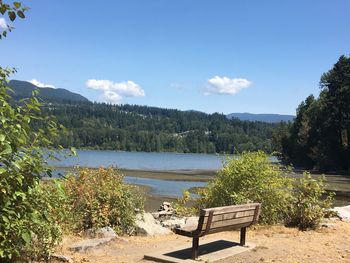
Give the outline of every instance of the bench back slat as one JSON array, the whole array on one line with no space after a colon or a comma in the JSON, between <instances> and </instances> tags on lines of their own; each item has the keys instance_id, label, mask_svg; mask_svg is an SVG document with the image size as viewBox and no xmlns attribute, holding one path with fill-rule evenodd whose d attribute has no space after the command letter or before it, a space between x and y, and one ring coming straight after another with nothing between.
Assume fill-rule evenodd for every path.
<instances>
[{"instance_id":1,"label":"bench back slat","mask_svg":"<svg viewBox=\"0 0 350 263\"><path fill-rule=\"evenodd\" d=\"M232 226L228 226L215 228L209 230L208 233L205 233L205 231L201 231L200 234L200 236L204 236L204 235L216 233L224 231L236 230L244 227L248 227L252 224L250 223L243 223L245 224L240 224Z\"/></svg>"},{"instance_id":2,"label":"bench back slat","mask_svg":"<svg viewBox=\"0 0 350 263\"><path fill-rule=\"evenodd\" d=\"M197 230L201 236L204 235L217 232L245 227L247 227L257 222L260 212L260 203L253 203L251 204L239 205L219 207L202 209L201 208L199 222Z\"/></svg>"},{"instance_id":3,"label":"bench back slat","mask_svg":"<svg viewBox=\"0 0 350 263\"><path fill-rule=\"evenodd\" d=\"M255 212L255 209L251 210L249 210L238 212L229 213L215 214L213 216L212 222L221 221L226 220L233 219L250 216L254 216Z\"/></svg>"}]
</instances>

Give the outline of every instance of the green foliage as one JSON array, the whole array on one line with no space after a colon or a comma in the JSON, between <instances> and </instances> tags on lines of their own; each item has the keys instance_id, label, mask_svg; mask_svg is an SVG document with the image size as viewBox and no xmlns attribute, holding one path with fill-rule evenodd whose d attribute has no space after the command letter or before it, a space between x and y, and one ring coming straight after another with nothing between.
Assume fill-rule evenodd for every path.
<instances>
[{"instance_id":1,"label":"green foliage","mask_svg":"<svg viewBox=\"0 0 350 263\"><path fill-rule=\"evenodd\" d=\"M325 178L321 177L317 179L312 178L309 173L305 172L302 177L294 181L293 188L293 192L291 202L288 211L287 215L286 220L287 225L293 226L297 226L301 230L313 229L317 228L317 227L328 212L327 211L331 206L333 199L333 194L327 194L325 190Z\"/></svg>"},{"instance_id":2,"label":"green foliage","mask_svg":"<svg viewBox=\"0 0 350 263\"><path fill-rule=\"evenodd\" d=\"M197 210L195 206L193 206L195 199L193 198L191 198L190 192L186 190L187 191L183 191L183 195L182 197L177 199L176 201L172 203L172 205L175 210L177 215L182 216L191 216L196 215L198 211Z\"/></svg>"},{"instance_id":3,"label":"green foliage","mask_svg":"<svg viewBox=\"0 0 350 263\"><path fill-rule=\"evenodd\" d=\"M53 119L42 114L40 109L41 105L35 97L22 101L17 105L11 105L6 84L7 78L13 70L0 68L0 179L0 258L7 259L13 259L19 256L32 258L44 257L48 256L52 248L60 239L58 227L50 221L49 213L51 209L46 203L46 197L41 196L43 190L38 186L40 177L44 175L50 175L51 171L46 162L46 158L54 158L54 154L51 150L53 145L52 140L59 134L59 128ZM45 125L32 125L32 123L45 123Z\"/></svg>"},{"instance_id":4,"label":"green foliage","mask_svg":"<svg viewBox=\"0 0 350 263\"><path fill-rule=\"evenodd\" d=\"M60 225L55 215L54 211L60 208L60 204L57 201L53 202L57 197L54 193L41 182L36 182L36 185L27 193L27 200L30 205L29 207L31 214L30 219L23 222L24 223L23 227L28 229L30 233L22 232L22 238L25 242L24 250L20 253L22 258L29 259L49 258L50 255L61 240L61 236L62 234Z\"/></svg>"},{"instance_id":5,"label":"green foliage","mask_svg":"<svg viewBox=\"0 0 350 263\"><path fill-rule=\"evenodd\" d=\"M263 150L269 153L276 150L273 146L271 138L272 132L278 124L274 124L258 122L241 121L237 119L228 120L225 115L215 113L209 115L205 113L167 109L133 105L111 105L99 103L70 103L45 104L45 112L54 115L60 123L64 125L69 131L68 136L61 137L58 143L65 147L69 147L111 150L155 152L216 153L232 153L236 150L240 152L247 150Z\"/></svg>"},{"instance_id":6,"label":"green foliage","mask_svg":"<svg viewBox=\"0 0 350 263\"><path fill-rule=\"evenodd\" d=\"M247 203L252 202L258 202L262 203L262 212L259 222L270 224L281 222L284 218L287 206L290 200L291 180L284 176L281 167L270 162L268 156L261 151L257 152L245 152L241 154L239 158L229 160L219 172L213 181L200 193L199 207L212 207Z\"/></svg>"},{"instance_id":7,"label":"green foliage","mask_svg":"<svg viewBox=\"0 0 350 263\"><path fill-rule=\"evenodd\" d=\"M25 12L29 9L26 7L22 7L22 4L19 2L13 2L12 5L5 3L2 1L0 1L0 13L3 15L7 14L10 20L12 21L16 20L17 17L19 17L23 19L25 18ZM13 27L7 25L7 29L3 30L0 34L0 39L7 36L7 33L12 31Z\"/></svg>"},{"instance_id":8,"label":"green foliage","mask_svg":"<svg viewBox=\"0 0 350 263\"><path fill-rule=\"evenodd\" d=\"M67 204L65 207L70 218L66 218L74 231L79 231L91 228L97 228L107 226L113 227L117 233L132 233L137 212L143 211L143 198L133 186L123 183L123 176L112 168L106 169L101 168L99 169L83 169L79 170L78 174L72 174L62 181L62 186L67 197Z\"/></svg>"},{"instance_id":9,"label":"green foliage","mask_svg":"<svg viewBox=\"0 0 350 263\"><path fill-rule=\"evenodd\" d=\"M8 77L16 70L0 67L0 261L30 260L48 257L52 251L53 247L60 241L60 229L51 216L52 208L47 198L49 193L39 184L39 178L43 175L50 175L51 171L48 167L45 159L54 156L51 151L52 141L58 134L58 127L53 119L42 115L39 101L34 97L30 99L20 101L17 105L11 105L9 94L12 91L7 88ZM0 13L7 16L13 22L17 17L24 18L24 13L27 9L19 2L14 2L10 5L0 1ZM0 39L6 36L13 28L9 26L0 33ZM42 122L46 124L39 128L32 124Z\"/></svg>"},{"instance_id":10,"label":"green foliage","mask_svg":"<svg viewBox=\"0 0 350 263\"><path fill-rule=\"evenodd\" d=\"M293 165L324 170L337 170L350 171L350 57L341 56L338 61L331 70L322 75L320 83L321 91L319 98L315 98L311 95L303 102L298 106L296 119L289 131L282 140L282 150L284 161L293 163Z\"/></svg>"}]
</instances>

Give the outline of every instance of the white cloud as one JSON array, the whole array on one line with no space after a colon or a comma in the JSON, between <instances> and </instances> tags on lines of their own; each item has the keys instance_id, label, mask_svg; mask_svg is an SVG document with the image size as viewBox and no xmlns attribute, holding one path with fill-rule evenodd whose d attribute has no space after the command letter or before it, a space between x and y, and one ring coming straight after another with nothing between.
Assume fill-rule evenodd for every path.
<instances>
[{"instance_id":1,"label":"white cloud","mask_svg":"<svg viewBox=\"0 0 350 263\"><path fill-rule=\"evenodd\" d=\"M233 95L237 93L243 89L248 87L251 86L252 82L246 79L242 78L232 78L215 76L215 77L208 79L208 84L209 84L204 94L206 95L215 94L224 94Z\"/></svg>"},{"instance_id":2,"label":"white cloud","mask_svg":"<svg viewBox=\"0 0 350 263\"><path fill-rule=\"evenodd\" d=\"M46 84L41 82L36 79L33 79L29 81L29 82L38 87L43 88L55 88L55 86L50 84Z\"/></svg>"},{"instance_id":3,"label":"white cloud","mask_svg":"<svg viewBox=\"0 0 350 263\"><path fill-rule=\"evenodd\" d=\"M0 20L0 28L2 28L4 30L8 29L8 27L7 23L5 19L1 17Z\"/></svg>"},{"instance_id":4,"label":"white cloud","mask_svg":"<svg viewBox=\"0 0 350 263\"><path fill-rule=\"evenodd\" d=\"M112 103L120 103L123 97L141 97L145 96L145 92L139 85L132 81L119 82L119 83L108 80L102 80L90 79L85 82L87 87L96 90L100 90L104 91L101 97L105 102Z\"/></svg>"}]
</instances>

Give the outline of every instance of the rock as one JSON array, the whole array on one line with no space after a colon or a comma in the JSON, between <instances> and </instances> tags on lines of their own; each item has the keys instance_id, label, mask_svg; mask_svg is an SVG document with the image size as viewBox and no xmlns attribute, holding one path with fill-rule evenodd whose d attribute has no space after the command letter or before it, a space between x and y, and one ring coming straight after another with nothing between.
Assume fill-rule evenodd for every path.
<instances>
[{"instance_id":1,"label":"rock","mask_svg":"<svg viewBox=\"0 0 350 263\"><path fill-rule=\"evenodd\" d=\"M163 226L172 229L177 228L181 228L189 226L193 226L193 225L197 226L198 224L199 217L194 217L196 216L190 217L182 217L184 218L172 216L170 219L163 220L159 223Z\"/></svg>"},{"instance_id":2,"label":"rock","mask_svg":"<svg viewBox=\"0 0 350 263\"><path fill-rule=\"evenodd\" d=\"M347 221L346 222L350 221L350 205L346 206L340 207L335 207L331 210L334 211L338 214L339 218L343 221Z\"/></svg>"},{"instance_id":3,"label":"rock","mask_svg":"<svg viewBox=\"0 0 350 263\"><path fill-rule=\"evenodd\" d=\"M183 226L185 226L188 227L186 226L198 225L198 223L199 217L195 216L191 216L193 217L189 217L185 218L185 225Z\"/></svg>"},{"instance_id":4,"label":"rock","mask_svg":"<svg viewBox=\"0 0 350 263\"><path fill-rule=\"evenodd\" d=\"M107 238L111 237L112 238L117 237L117 235L114 230L110 227L106 227L95 229L88 229L86 232L87 236L89 236L91 238Z\"/></svg>"},{"instance_id":5,"label":"rock","mask_svg":"<svg viewBox=\"0 0 350 263\"><path fill-rule=\"evenodd\" d=\"M161 222L161 225L164 227L171 228L169 229L179 228L185 225L185 218L170 218L172 219L165 220Z\"/></svg>"},{"instance_id":6,"label":"rock","mask_svg":"<svg viewBox=\"0 0 350 263\"><path fill-rule=\"evenodd\" d=\"M170 216L174 213L170 211L160 211L159 213L158 211L159 217Z\"/></svg>"},{"instance_id":7,"label":"rock","mask_svg":"<svg viewBox=\"0 0 350 263\"><path fill-rule=\"evenodd\" d=\"M167 212L174 212L174 208L172 207L171 203L167 202L163 202L163 203L158 210L160 212L166 211Z\"/></svg>"},{"instance_id":8,"label":"rock","mask_svg":"<svg viewBox=\"0 0 350 263\"><path fill-rule=\"evenodd\" d=\"M114 230L110 227L102 227L104 228L97 229L95 233L96 233L97 237L101 238L105 238L112 237L112 238L117 237L117 235Z\"/></svg>"},{"instance_id":9,"label":"rock","mask_svg":"<svg viewBox=\"0 0 350 263\"><path fill-rule=\"evenodd\" d=\"M137 215L136 224L136 233L139 235L155 236L156 235L163 235L171 233L172 232L168 229L160 225L154 218L151 213L144 213L143 217L139 214Z\"/></svg>"},{"instance_id":10,"label":"rock","mask_svg":"<svg viewBox=\"0 0 350 263\"><path fill-rule=\"evenodd\" d=\"M69 247L69 249L76 252L85 251L88 249L97 248L95 247L100 246L106 244L115 238L111 237L106 237L106 238L88 239L83 240L76 243L75 243Z\"/></svg>"},{"instance_id":11,"label":"rock","mask_svg":"<svg viewBox=\"0 0 350 263\"><path fill-rule=\"evenodd\" d=\"M154 219L158 219L160 216L159 212L154 212L152 213L151 213L154 218Z\"/></svg>"},{"instance_id":12,"label":"rock","mask_svg":"<svg viewBox=\"0 0 350 263\"><path fill-rule=\"evenodd\" d=\"M52 253L51 258L57 261L64 262L69 262L69 263L73 262L71 258L67 256L58 254L53 254Z\"/></svg>"}]
</instances>

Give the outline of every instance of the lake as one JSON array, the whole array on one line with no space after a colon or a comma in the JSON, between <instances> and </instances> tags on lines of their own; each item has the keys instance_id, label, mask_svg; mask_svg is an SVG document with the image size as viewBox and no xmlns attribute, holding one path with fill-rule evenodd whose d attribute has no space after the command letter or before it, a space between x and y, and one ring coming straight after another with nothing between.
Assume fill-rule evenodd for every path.
<instances>
[{"instance_id":1,"label":"lake","mask_svg":"<svg viewBox=\"0 0 350 263\"><path fill-rule=\"evenodd\" d=\"M171 153L158 153L136 152L96 151L98 150L78 150L77 155L65 158L58 161L49 162L52 165L58 167L73 167L77 166L93 168L97 168L101 166L108 167L112 166L122 169L159 171L172 170L219 170L222 166L222 162L228 157L224 155L208 154L193 154ZM125 176L124 181L131 184L142 185L150 187L151 194L172 197L181 197L184 190L194 187L202 187L207 184L204 182L193 182L173 180L166 180ZM56 175L65 173L63 169L57 168L54 174Z\"/></svg>"},{"instance_id":2,"label":"lake","mask_svg":"<svg viewBox=\"0 0 350 263\"><path fill-rule=\"evenodd\" d=\"M213 154L199 154L167 153L131 152L103 151L93 150L77 150L77 156L66 157L60 161L53 161L49 163L57 168L54 175L64 174L65 170L62 167L68 168L77 166L93 168L114 166L121 169L138 170L163 171L186 170L210 170L215 171L220 169L223 163L228 157L232 158L233 156ZM124 181L128 183L147 186L151 188L151 193L156 195L172 197L178 197L182 196L182 191L194 187L202 187L207 184L204 182L194 182L174 180L168 180L145 178L141 178L136 176L125 176ZM271 161L278 161L272 156Z\"/></svg>"},{"instance_id":3,"label":"lake","mask_svg":"<svg viewBox=\"0 0 350 263\"><path fill-rule=\"evenodd\" d=\"M217 170L222 167L222 163L227 156L226 155L208 154L194 154L172 153L136 152L99 151L95 150L77 150L77 156L69 157L58 162L51 162L52 165L62 167L69 167L80 166L84 167L97 168L101 166L107 167L111 166L123 169L150 170Z\"/></svg>"},{"instance_id":4,"label":"lake","mask_svg":"<svg viewBox=\"0 0 350 263\"><path fill-rule=\"evenodd\" d=\"M60 161L51 162L52 165L57 167L53 174L57 176L65 173L65 168L69 168L77 166L95 168L102 166L107 167L111 166L129 170L135 170L129 172L129 176L124 176L124 181L131 184L142 185L150 187L150 193L155 195L173 197L181 197L183 191L193 187L202 187L207 184L204 182L195 182L183 180L178 180L171 177L167 180L159 179L162 177L154 178L141 178L137 170L162 171L191 170L206 170L215 171L219 170L227 157L233 158L233 156L210 154L193 154L171 153L126 152L85 150L77 150L78 156L65 158ZM337 196L338 201L343 205L350 203L348 195L349 190L347 186L350 181L350 177L337 175L338 176L327 176L328 182L332 187L329 187L333 190L338 190L346 192L346 196ZM271 156L270 160L277 163L277 158ZM165 172L158 172L163 176Z\"/></svg>"}]
</instances>

